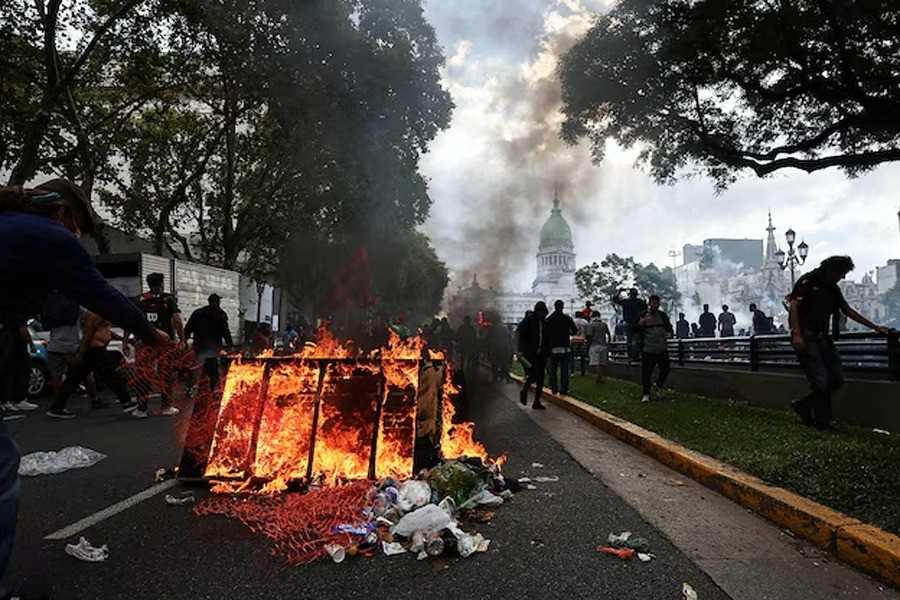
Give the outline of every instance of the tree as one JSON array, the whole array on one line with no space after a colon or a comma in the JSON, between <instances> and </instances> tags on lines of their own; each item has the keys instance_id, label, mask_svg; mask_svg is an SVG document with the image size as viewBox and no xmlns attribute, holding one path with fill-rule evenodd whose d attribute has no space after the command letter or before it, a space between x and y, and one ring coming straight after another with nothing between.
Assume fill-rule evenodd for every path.
<instances>
[{"instance_id":1,"label":"tree","mask_svg":"<svg viewBox=\"0 0 900 600\"><path fill-rule=\"evenodd\" d=\"M885 162L900 159L900 32L900 5L879 0L798 0L791 2L760 0L620 0L611 11L598 17L590 31L565 55L560 64L565 119L561 135L571 144L588 137L596 161L602 160L608 137L626 146L640 148L639 163L646 164L657 182L671 182L689 170L711 176L720 190L732 182L747 168L762 177L785 167L811 171L838 166L851 177Z\"/></svg>"},{"instance_id":2,"label":"tree","mask_svg":"<svg viewBox=\"0 0 900 600\"><path fill-rule=\"evenodd\" d=\"M576 285L581 296L606 305L619 288L636 288L640 297L646 298L653 294L660 296L663 309L671 312L679 303L681 295L678 291L674 272L669 266L661 270L652 263L646 266L636 262L632 257L621 257L614 253L608 255L599 265L595 262L578 270L576 274Z\"/></svg>"}]
</instances>

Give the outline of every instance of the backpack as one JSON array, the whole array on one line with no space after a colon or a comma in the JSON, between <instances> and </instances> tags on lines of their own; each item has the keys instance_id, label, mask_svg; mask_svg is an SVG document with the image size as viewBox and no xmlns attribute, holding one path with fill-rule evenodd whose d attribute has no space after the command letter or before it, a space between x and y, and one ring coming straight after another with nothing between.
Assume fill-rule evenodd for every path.
<instances>
[{"instance_id":1,"label":"backpack","mask_svg":"<svg viewBox=\"0 0 900 600\"><path fill-rule=\"evenodd\" d=\"M53 329L59 327L73 325L78 322L80 314L80 309L78 305L70 301L58 290L55 289L46 296L41 305L39 313L39 319L42 327L46 330Z\"/></svg>"}]
</instances>

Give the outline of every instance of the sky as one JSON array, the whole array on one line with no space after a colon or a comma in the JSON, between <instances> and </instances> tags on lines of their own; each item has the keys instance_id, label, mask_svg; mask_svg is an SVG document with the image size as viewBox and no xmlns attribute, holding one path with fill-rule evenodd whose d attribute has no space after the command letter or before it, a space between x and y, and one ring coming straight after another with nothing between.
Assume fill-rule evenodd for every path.
<instances>
[{"instance_id":1,"label":"sky","mask_svg":"<svg viewBox=\"0 0 900 600\"><path fill-rule=\"evenodd\" d=\"M592 16L610 3L596 0L424 0L425 14L434 27L447 59L441 76L456 105L451 125L433 141L419 168L429 181L433 205L430 217L423 227L452 273L451 292L477 272L480 283L508 291L528 291L534 276L539 229L550 213L555 190L559 193L563 214L572 227L578 267L602 260L609 252L633 257L640 262L673 266L669 251L710 238L762 238L766 237L767 213L771 208L777 242L785 247L784 232L791 227L810 245L808 267L832 254L851 254L858 267L849 277L858 281L864 273L900 256L900 231L897 214L900 207L900 164L887 164L855 180L834 169L812 173L783 171L763 180L750 173L717 196L712 181L698 177L661 187L634 164L635 152L611 146L602 165L592 165L587 142L570 148L557 137L561 123L559 85L555 73L558 58L590 27Z\"/></svg>"}]
</instances>

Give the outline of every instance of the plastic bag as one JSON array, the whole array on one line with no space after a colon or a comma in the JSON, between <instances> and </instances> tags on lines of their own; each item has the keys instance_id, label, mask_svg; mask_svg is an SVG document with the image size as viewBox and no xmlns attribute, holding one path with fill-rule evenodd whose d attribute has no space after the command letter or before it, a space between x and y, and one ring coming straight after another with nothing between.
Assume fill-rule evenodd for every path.
<instances>
[{"instance_id":1,"label":"plastic bag","mask_svg":"<svg viewBox=\"0 0 900 600\"><path fill-rule=\"evenodd\" d=\"M407 551L402 545L396 542L386 542L382 544L383 551L386 556L391 556L404 553Z\"/></svg>"},{"instance_id":2,"label":"plastic bag","mask_svg":"<svg viewBox=\"0 0 900 600\"><path fill-rule=\"evenodd\" d=\"M87 562L101 562L106 560L109 555L107 545L103 545L100 547L92 547L85 537L80 537L78 544L67 544L65 548L66 553L80 560Z\"/></svg>"},{"instance_id":3,"label":"plastic bag","mask_svg":"<svg viewBox=\"0 0 900 600\"><path fill-rule=\"evenodd\" d=\"M63 448L57 452L34 452L22 457L20 463L18 472L20 476L33 476L60 473L72 469L90 467L106 457L106 455L88 448L77 446Z\"/></svg>"},{"instance_id":4,"label":"plastic bag","mask_svg":"<svg viewBox=\"0 0 900 600\"><path fill-rule=\"evenodd\" d=\"M494 507L502 505L504 501L500 496L497 496L486 490L483 490L472 497L462 505L460 506L460 510L465 510L480 505Z\"/></svg>"},{"instance_id":5,"label":"plastic bag","mask_svg":"<svg viewBox=\"0 0 900 600\"><path fill-rule=\"evenodd\" d=\"M426 478L432 489L438 492L438 497L450 496L455 502L457 506L461 506L470 498L486 488L486 484L474 471L464 464L458 461L449 461L432 469L428 474Z\"/></svg>"},{"instance_id":6,"label":"plastic bag","mask_svg":"<svg viewBox=\"0 0 900 600\"><path fill-rule=\"evenodd\" d=\"M416 532L431 533L442 530L448 526L452 521L451 517L443 510L434 504L429 504L402 517L391 529L391 534L408 537Z\"/></svg>"},{"instance_id":7,"label":"plastic bag","mask_svg":"<svg viewBox=\"0 0 900 600\"><path fill-rule=\"evenodd\" d=\"M402 511L406 512L425 505L429 503L431 498L431 488L427 481L411 480L406 480L400 487L398 491L397 504Z\"/></svg>"}]
</instances>

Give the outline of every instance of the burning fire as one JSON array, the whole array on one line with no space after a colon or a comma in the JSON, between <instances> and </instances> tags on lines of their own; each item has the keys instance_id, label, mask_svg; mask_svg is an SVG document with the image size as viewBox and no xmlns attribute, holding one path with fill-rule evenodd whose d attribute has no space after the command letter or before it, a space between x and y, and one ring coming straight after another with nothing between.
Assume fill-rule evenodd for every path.
<instances>
[{"instance_id":1,"label":"burning fire","mask_svg":"<svg viewBox=\"0 0 900 600\"><path fill-rule=\"evenodd\" d=\"M444 354L425 349L425 340L419 336L403 339L391 330L388 345L365 356L350 342L341 343L323 326L317 332L317 343L308 345L296 356L268 356L234 360L227 375L204 474L218 483L213 491L257 490L267 494L285 491L292 482L320 482L335 485L343 481L390 477L401 480L413 476L417 429L417 410L421 369L440 368L443 373L443 385L434 391L441 421L440 448L444 459L477 455L487 464L501 465L505 457L493 461L482 444L474 439L474 423L452 423L456 412L452 401L459 393L452 383Z\"/></svg>"}]
</instances>

